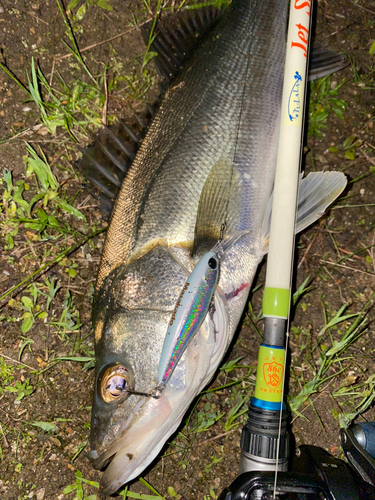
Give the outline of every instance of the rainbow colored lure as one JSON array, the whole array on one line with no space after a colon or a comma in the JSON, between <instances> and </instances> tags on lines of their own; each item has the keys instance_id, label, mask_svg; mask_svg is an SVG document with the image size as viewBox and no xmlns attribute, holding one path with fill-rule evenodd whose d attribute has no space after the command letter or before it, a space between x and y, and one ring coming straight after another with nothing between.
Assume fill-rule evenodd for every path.
<instances>
[{"instance_id":1,"label":"rainbow colored lure","mask_svg":"<svg viewBox=\"0 0 375 500\"><path fill-rule=\"evenodd\" d=\"M169 324L162 351L159 366L159 382L154 392L156 396L164 389L183 353L188 344L203 322L207 314L210 307L219 277L219 268L220 260L217 252L209 251L202 257L194 268L183 288L175 307Z\"/></svg>"}]
</instances>

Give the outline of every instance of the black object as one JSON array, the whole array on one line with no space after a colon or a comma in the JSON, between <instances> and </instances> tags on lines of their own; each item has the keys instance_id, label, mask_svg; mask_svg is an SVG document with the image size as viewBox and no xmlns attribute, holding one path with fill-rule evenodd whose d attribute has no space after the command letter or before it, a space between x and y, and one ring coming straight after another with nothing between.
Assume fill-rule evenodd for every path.
<instances>
[{"instance_id":1,"label":"black object","mask_svg":"<svg viewBox=\"0 0 375 500\"><path fill-rule=\"evenodd\" d=\"M273 410L257 407L251 402L249 406L247 422L242 431L241 440L241 453L240 472L254 470L263 470L274 471L277 463L278 470L288 471L289 445L289 435L286 429L288 415L286 410L283 410L280 423L280 410ZM281 422L280 435L279 441L279 430ZM275 461L278 453L278 461Z\"/></svg>"},{"instance_id":2,"label":"black object","mask_svg":"<svg viewBox=\"0 0 375 500\"><path fill-rule=\"evenodd\" d=\"M273 499L284 500L375 500L375 459L370 453L374 453L375 431L375 422L367 424L358 424L349 429L340 429L340 439L348 462L335 458L327 452L319 447L304 445L298 448L291 460L289 472L278 472L276 487L274 495L275 471L253 471L243 473L227 488L221 494L218 500L269 500Z\"/></svg>"},{"instance_id":3,"label":"black object","mask_svg":"<svg viewBox=\"0 0 375 500\"><path fill-rule=\"evenodd\" d=\"M369 424L358 424L348 429L340 429L340 438L341 444L347 459L350 464L355 470L362 480L373 487L373 499L375 499L375 461L373 457L368 451L374 452L375 430L374 423ZM368 432L372 430L372 433ZM363 445L361 446L361 440Z\"/></svg>"}]
</instances>

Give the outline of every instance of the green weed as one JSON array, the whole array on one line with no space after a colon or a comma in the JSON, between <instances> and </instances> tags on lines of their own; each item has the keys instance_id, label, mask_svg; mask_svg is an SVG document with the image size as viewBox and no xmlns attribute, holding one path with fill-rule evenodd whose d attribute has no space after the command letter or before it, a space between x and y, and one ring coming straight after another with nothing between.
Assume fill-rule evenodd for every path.
<instances>
[{"instance_id":1,"label":"green weed","mask_svg":"<svg viewBox=\"0 0 375 500\"><path fill-rule=\"evenodd\" d=\"M104 105L106 97L104 90L104 81L107 77L107 67L96 80L87 83L79 79L74 80L70 83L67 83L60 74L56 71L56 83L54 87L48 82L40 68L35 66L33 59L31 65L32 78L28 78L30 93L33 100L40 112L41 121L46 127L50 134L55 134L57 127L64 127L73 141L77 142L77 138L85 138L87 129L90 124L92 130L99 128L102 124L102 109ZM114 121L114 116L111 115L106 117L110 123ZM42 88L42 92L38 91Z\"/></svg>"},{"instance_id":2,"label":"green weed","mask_svg":"<svg viewBox=\"0 0 375 500\"><path fill-rule=\"evenodd\" d=\"M19 179L14 186L12 174L9 170L4 170L2 182L5 186L2 192L2 202L0 202L0 231L6 243L5 249L12 250L14 246L14 237L18 235L21 226L30 231L28 236L33 239L55 239L61 235L76 234L66 223L61 220L61 214L66 213L84 222L86 217L76 208L70 204L65 193L61 190L48 162L42 151L39 157L35 150L27 144L29 155L24 157L24 161L26 168L26 179L30 178L35 180L36 194L29 196L30 186L27 182ZM31 231L36 231L35 235Z\"/></svg>"},{"instance_id":3,"label":"green weed","mask_svg":"<svg viewBox=\"0 0 375 500\"><path fill-rule=\"evenodd\" d=\"M163 497L154 495L150 495L142 494L132 491L130 491L127 486L124 490L119 493L119 496L123 498L123 500L127 498L131 498L141 500L153 500L161 498L165 498Z\"/></svg>"},{"instance_id":4,"label":"green weed","mask_svg":"<svg viewBox=\"0 0 375 500\"><path fill-rule=\"evenodd\" d=\"M343 141L342 146L332 146L329 148L329 152L337 154L340 158L345 158L352 161L356 158L357 154L357 149L362 146L363 142L354 135L351 135Z\"/></svg>"},{"instance_id":5,"label":"green weed","mask_svg":"<svg viewBox=\"0 0 375 500\"><path fill-rule=\"evenodd\" d=\"M64 337L67 330L70 332L79 330L80 326L79 319L79 313L75 310L69 290L66 291L63 310L61 314L60 321L56 320L54 311L50 319L50 306L57 293L62 286L53 279L46 278L44 284L32 283L28 288L31 298L25 294L18 299L9 299L8 306L12 309L21 313L20 319L22 320L21 331L23 334L28 332L33 326L36 320L42 320L52 326L56 326L58 331ZM28 339L24 339L20 348L19 357L20 358L25 347L33 342ZM43 292L46 288L48 293Z\"/></svg>"},{"instance_id":6,"label":"green weed","mask_svg":"<svg viewBox=\"0 0 375 500\"><path fill-rule=\"evenodd\" d=\"M370 90L370 91L374 90L375 85L374 82L375 69L371 65L367 67L367 71L360 75L357 70L356 66L355 61L351 60L351 67L354 78L354 82L360 89L365 90ZM369 49L372 50L372 47Z\"/></svg>"},{"instance_id":7,"label":"green weed","mask_svg":"<svg viewBox=\"0 0 375 500\"><path fill-rule=\"evenodd\" d=\"M195 424L191 430L195 434L202 433L200 432L205 432L224 416L224 413L213 411L211 407L211 403L207 402L204 407L204 410L198 411L196 415L196 419Z\"/></svg>"},{"instance_id":8,"label":"green weed","mask_svg":"<svg viewBox=\"0 0 375 500\"><path fill-rule=\"evenodd\" d=\"M73 463L80 454L86 447L88 443L88 440L84 440L78 445L77 450L71 459Z\"/></svg>"},{"instance_id":9,"label":"green weed","mask_svg":"<svg viewBox=\"0 0 375 500\"><path fill-rule=\"evenodd\" d=\"M351 407L349 411L339 413L334 411L334 417L339 419L340 427L346 428L361 414L370 408L375 398L375 375L371 375L363 382L359 384L355 383L357 376L349 375L337 390L332 393L332 397L336 400L344 397L344 404Z\"/></svg>"},{"instance_id":10,"label":"green weed","mask_svg":"<svg viewBox=\"0 0 375 500\"><path fill-rule=\"evenodd\" d=\"M310 285L311 286L306 286L310 279L309 275L294 293L292 298L292 302L293 306L295 306L300 298L313 289L314 288Z\"/></svg>"},{"instance_id":11,"label":"green weed","mask_svg":"<svg viewBox=\"0 0 375 500\"><path fill-rule=\"evenodd\" d=\"M353 357L346 350L363 334L367 327L367 310L375 293L369 300L364 308L358 313L344 314L347 307L347 305L342 306L330 319L327 315L327 311L325 307L323 309L325 320L325 326L320 330L315 348L318 353L318 357L315 362L315 373L312 379L308 381L300 381L303 387L297 395L289 398L288 400L291 410L297 413L300 406L314 394L318 392L322 386L346 370L344 363ZM368 398L375 398L372 384L372 391ZM348 320L354 320L351 325ZM338 331L338 325L342 327ZM329 370L335 366L335 370ZM328 339L325 337L328 333Z\"/></svg>"},{"instance_id":12,"label":"green weed","mask_svg":"<svg viewBox=\"0 0 375 500\"><path fill-rule=\"evenodd\" d=\"M226 416L226 419L224 423L223 428L224 432L237 428L243 422L241 417L248 412L248 408L247 404L251 397L248 395L244 397L242 394L239 394L236 399L237 399L236 405L231 408Z\"/></svg>"},{"instance_id":13,"label":"green weed","mask_svg":"<svg viewBox=\"0 0 375 500\"><path fill-rule=\"evenodd\" d=\"M73 22L78 22L82 21L88 10L96 6L104 10L111 11L113 10L109 0L85 0L82 2L79 0L71 0L67 6L67 10Z\"/></svg>"},{"instance_id":14,"label":"green weed","mask_svg":"<svg viewBox=\"0 0 375 500\"><path fill-rule=\"evenodd\" d=\"M339 84L333 83L331 76L328 76L310 83L310 94L308 128L308 137L316 136L319 140L322 136L322 131L327 127L326 122L330 113L333 113L341 119L343 119L344 113L347 107L347 102L338 97L340 88L348 81L345 79Z\"/></svg>"},{"instance_id":15,"label":"green weed","mask_svg":"<svg viewBox=\"0 0 375 500\"><path fill-rule=\"evenodd\" d=\"M88 496L85 496L84 487L83 485L87 485L95 489L99 489L99 483L97 482L88 480L83 477L81 472L77 471L75 475L76 477L75 483L67 486L64 488L63 493L64 495L68 495L74 492L74 496L73 500L97 500L98 498L97 494L92 494ZM124 499L131 498L141 500L153 500L161 498L164 499L164 497L158 493L156 489L145 480L142 477L138 480L145 486L152 491L155 495L142 494L129 490L127 485L118 495Z\"/></svg>"},{"instance_id":16,"label":"green weed","mask_svg":"<svg viewBox=\"0 0 375 500\"><path fill-rule=\"evenodd\" d=\"M228 374L234 370L241 367L243 366L238 363L244 358L242 357L238 357L225 363L220 367L220 371L226 374Z\"/></svg>"},{"instance_id":17,"label":"green weed","mask_svg":"<svg viewBox=\"0 0 375 500\"><path fill-rule=\"evenodd\" d=\"M35 389L34 387L30 385L30 379L28 378L23 381L16 381L14 385L10 386L5 386L5 390L11 393L17 394L15 401L21 401L24 397L29 395L33 393Z\"/></svg>"},{"instance_id":18,"label":"green weed","mask_svg":"<svg viewBox=\"0 0 375 500\"><path fill-rule=\"evenodd\" d=\"M3 386L8 385L14 380L14 367L11 365L7 365L3 357L0 357L0 377L1 381L0 388L0 394L4 394Z\"/></svg>"},{"instance_id":19,"label":"green weed","mask_svg":"<svg viewBox=\"0 0 375 500\"><path fill-rule=\"evenodd\" d=\"M53 423L49 422L37 421L33 421L35 422L31 422L30 425L37 427L41 429L45 432L49 434L55 434L57 429L55 425Z\"/></svg>"},{"instance_id":20,"label":"green weed","mask_svg":"<svg viewBox=\"0 0 375 500\"><path fill-rule=\"evenodd\" d=\"M212 468L224 459L224 456L219 458L215 455L211 457L212 461L208 464L206 465L204 470L205 474L208 474L210 471L211 473Z\"/></svg>"},{"instance_id":21,"label":"green weed","mask_svg":"<svg viewBox=\"0 0 375 500\"><path fill-rule=\"evenodd\" d=\"M63 491L63 495L67 495L73 492L75 496L73 500L97 500L97 495L93 494L88 496L85 496L83 484L86 484L95 488L99 490L99 482L91 481L84 479L81 472L77 471L75 475L76 479L74 484L66 486Z\"/></svg>"}]
</instances>

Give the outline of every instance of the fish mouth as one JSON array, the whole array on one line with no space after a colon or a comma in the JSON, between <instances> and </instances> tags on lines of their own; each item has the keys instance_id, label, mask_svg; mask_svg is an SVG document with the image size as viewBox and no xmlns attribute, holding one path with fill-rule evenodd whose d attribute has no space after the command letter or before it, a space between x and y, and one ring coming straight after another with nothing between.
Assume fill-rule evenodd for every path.
<instances>
[{"instance_id":1,"label":"fish mouth","mask_svg":"<svg viewBox=\"0 0 375 500\"><path fill-rule=\"evenodd\" d=\"M101 487L107 495L115 493L120 487L138 476L142 471L157 455L165 443L166 439L172 434L179 424L180 418L171 423L172 407L166 395L162 394L159 399L146 398L139 412L135 413L126 428L119 432L112 441L99 455L97 450L91 450L88 454L88 458L92 459L94 468L101 470L107 467L101 479Z\"/></svg>"}]
</instances>

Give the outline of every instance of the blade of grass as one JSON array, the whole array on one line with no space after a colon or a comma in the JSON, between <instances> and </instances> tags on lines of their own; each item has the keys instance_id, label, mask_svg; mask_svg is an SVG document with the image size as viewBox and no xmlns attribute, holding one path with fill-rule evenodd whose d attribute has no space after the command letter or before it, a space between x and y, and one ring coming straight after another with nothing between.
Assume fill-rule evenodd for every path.
<instances>
[{"instance_id":1,"label":"blade of grass","mask_svg":"<svg viewBox=\"0 0 375 500\"><path fill-rule=\"evenodd\" d=\"M102 228L82 240L78 243L72 246L60 253L51 261L47 263L16 285L11 288L4 294L0 298L0 310L7 302L1 303L7 296L18 290L17 294L24 289L22 287L19 291L18 289L27 283L32 279L43 274L48 270L49 270L57 264L66 256L70 255L87 242L96 236L104 232L108 228Z\"/></svg>"},{"instance_id":2,"label":"blade of grass","mask_svg":"<svg viewBox=\"0 0 375 500\"><path fill-rule=\"evenodd\" d=\"M28 97L32 97L29 90L27 88L9 69L4 65L0 63L0 67L16 84L30 96Z\"/></svg>"},{"instance_id":3,"label":"blade of grass","mask_svg":"<svg viewBox=\"0 0 375 500\"><path fill-rule=\"evenodd\" d=\"M71 53L76 59L89 76L96 86L98 86L97 82L86 65L79 50L74 34L66 14L64 6L60 0L56 0L58 8L63 19L66 29L68 35L73 47L70 47L65 41L64 43L68 49Z\"/></svg>"}]
</instances>

